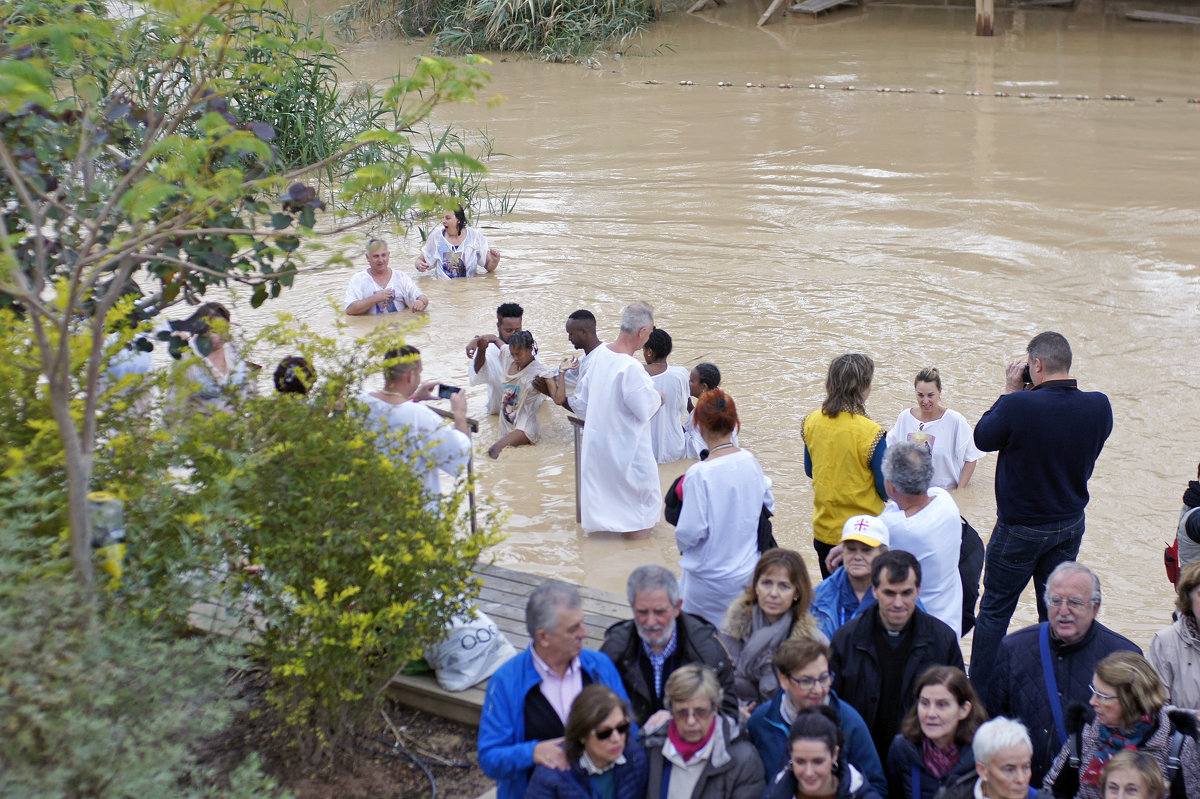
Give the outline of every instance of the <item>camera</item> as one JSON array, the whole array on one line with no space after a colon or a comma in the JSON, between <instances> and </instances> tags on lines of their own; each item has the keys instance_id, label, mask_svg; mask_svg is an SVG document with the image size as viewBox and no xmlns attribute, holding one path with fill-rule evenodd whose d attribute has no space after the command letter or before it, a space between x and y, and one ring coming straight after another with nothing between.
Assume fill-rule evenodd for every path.
<instances>
[{"instance_id":1,"label":"camera","mask_svg":"<svg viewBox=\"0 0 1200 799\"><path fill-rule=\"evenodd\" d=\"M449 399L455 394L462 390L460 387L444 384L439 384L437 391L437 396L442 399Z\"/></svg>"},{"instance_id":2,"label":"camera","mask_svg":"<svg viewBox=\"0 0 1200 799\"><path fill-rule=\"evenodd\" d=\"M1033 382L1030 371L1030 367L1028 363L1026 363L1023 370L1022 375L1022 383L1025 385L1032 385Z\"/></svg>"}]
</instances>

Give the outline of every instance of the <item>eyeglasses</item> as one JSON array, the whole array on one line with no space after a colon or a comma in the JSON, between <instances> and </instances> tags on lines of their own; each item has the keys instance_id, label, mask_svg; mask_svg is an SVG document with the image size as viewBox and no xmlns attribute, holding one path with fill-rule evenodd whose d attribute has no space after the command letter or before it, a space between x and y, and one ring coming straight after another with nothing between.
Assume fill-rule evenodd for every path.
<instances>
[{"instance_id":1,"label":"eyeglasses","mask_svg":"<svg viewBox=\"0 0 1200 799\"><path fill-rule=\"evenodd\" d=\"M1106 700L1110 701L1119 699L1119 696L1105 693L1099 691L1093 686L1089 684L1089 690L1094 696L1102 700Z\"/></svg>"},{"instance_id":2,"label":"eyeglasses","mask_svg":"<svg viewBox=\"0 0 1200 799\"><path fill-rule=\"evenodd\" d=\"M1051 596L1047 602L1051 607L1060 608L1064 605L1068 606L1073 611L1079 611L1092 604L1090 600L1084 600L1076 598L1066 598L1059 596Z\"/></svg>"},{"instance_id":3,"label":"eyeglasses","mask_svg":"<svg viewBox=\"0 0 1200 799\"><path fill-rule=\"evenodd\" d=\"M672 710L672 716L679 722L685 722L692 718L699 722L704 722L711 718L714 713L714 708L711 707L707 708L681 708Z\"/></svg>"},{"instance_id":4,"label":"eyeglasses","mask_svg":"<svg viewBox=\"0 0 1200 799\"><path fill-rule=\"evenodd\" d=\"M795 685L803 690L811 690L818 684L823 687L831 685L835 673L827 672L817 677L804 677L798 678L791 675L787 675L788 679Z\"/></svg>"},{"instance_id":5,"label":"eyeglasses","mask_svg":"<svg viewBox=\"0 0 1200 799\"><path fill-rule=\"evenodd\" d=\"M598 740L607 740L612 736L614 732L624 737L627 735L630 729L630 722L624 722L613 727L593 730L593 733Z\"/></svg>"}]
</instances>

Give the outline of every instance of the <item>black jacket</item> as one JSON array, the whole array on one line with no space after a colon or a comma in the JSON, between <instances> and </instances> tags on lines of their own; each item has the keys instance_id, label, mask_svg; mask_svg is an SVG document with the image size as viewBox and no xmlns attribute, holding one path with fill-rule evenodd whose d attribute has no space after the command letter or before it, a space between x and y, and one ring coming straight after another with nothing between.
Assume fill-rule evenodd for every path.
<instances>
[{"instance_id":1,"label":"black jacket","mask_svg":"<svg viewBox=\"0 0 1200 799\"><path fill-rule=\"evenodd\" d=\"M877 609L852 619L836 631L833 641L831 669L834 673L833 689L842 700L850 703L860 714L878 742L876 726L881 691L882 673L875 646L875 630L879 613ZM942 665L963 668L964 663L956 634L949 626L917 608L907 630L911 638L909 654L903 666L901 688L905 712L914 703L913 690L919 676L931 666ZM890 730L892 736L899 730Z\"/></svg>"},{"instance_id":2,"label":"black jacket","mask_svg":"<svg viewBox=\"0 0 1200 799\"><path fill-rule=\"evenodd\" d=\"M694 663L706 665L715 671L724 694L721 713L737 718L737 700L733 690L733 667L728 653L717 637L717 630L712 624L697 616L682 611L676 621L676 650L672 661L664 666L663 687L672 670L681 666ZM613 624L606 632L601 651L613 661L629 695L635 720L640 725L662 705L645 675L650 666L633 619Z\"/></svg>"},{"instance_id":3,"label":"black jacket","mask_svg":"<svg viewBox=\"0 0 1200 799\"><path fill-rule=\"evenodd\" d=\"M912 774L914 766L918 770L920 782L920 799L933 799L941 788L952 784L969 774L976 774L975 761L972 747L969 743L961 747L958 762L950 772L939 779L925 766L922 748L900 735L896 736L888 752L886 769L889 786L889 796L895 799L912 799Z\"/></svg>"},{"instance_id":4,"label":"black jacket","mask_svg":"<svg viewBox=\"0 0 1200 799\"><path fill-rule=\"evenodd\" d=\"M1059 742L1045 685L1039 646L1040 623L1007 635L1001 642L983 704L991 717L1004 716L1022 721L1029 732L1033 748L1031 785L1040 785L1061 747ZM1086 704L1091 696L1089 688L1096 664L1107 655L1117 651L1142 652L1135 644L1094 620L1083 639L1072 645L1063 644L1050 635L1051 660L1063 712L1073 703Z\"/></svg>"}]
</instances>

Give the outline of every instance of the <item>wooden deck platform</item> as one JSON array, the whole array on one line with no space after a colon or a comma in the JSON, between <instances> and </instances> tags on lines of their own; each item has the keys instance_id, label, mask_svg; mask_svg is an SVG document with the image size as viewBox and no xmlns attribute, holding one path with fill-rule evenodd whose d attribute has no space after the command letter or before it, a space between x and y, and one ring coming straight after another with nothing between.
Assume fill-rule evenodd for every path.
<instances>
[{"instance_id":1,"label":"wooden deck platform","mask_svg":"<svg viewBox=\"0 0 1200 799\"><path fill-rule=\"evenodd\" d=\"M1126 17L1131 20L1140 21L1186 24L1200 25L1200 16L1177 14L1144 10L1131 10L1126 13Z\"/></svg>"},{"instance_id":2,"label":"wooden deck platform","mask_svg":"<svg viewBox=\"0 0 1200 799\"><path fill-rule=\"evenodd\" d=\"M820 13L841 5L859 5L861 0L806 0L790 7L789 10L792 13L800 13L815 16Z\"/></svg>"},{"instance_id":3,"label":"wooden deck platform","mask_svg":"<svg viewBox=\"0 0 1200 799\"><path fill-rule=\"evenodd\" d=\"M524 613L527 597L547 578L497 566L488 566L477 570L482 583L477 606L492 619L518 650L526 648L530 640L525 628ZM461 692L448 692L439 686L433 674L406 675L397 673L388 686L388 695L398 703L465 724L478 725L487 682ZM614 623L632 617L627 600L618 594L577 586L581 596L588 636L583 646L599 650L606 629Z\"/></svg>"}]
</instances>

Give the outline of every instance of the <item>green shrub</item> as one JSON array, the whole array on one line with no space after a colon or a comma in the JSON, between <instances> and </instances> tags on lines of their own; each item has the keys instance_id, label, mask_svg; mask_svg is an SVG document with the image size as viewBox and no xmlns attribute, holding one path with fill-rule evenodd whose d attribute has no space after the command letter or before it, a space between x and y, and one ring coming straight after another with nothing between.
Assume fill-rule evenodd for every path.
<instances>
[{"instance_id":1,"label":"green shrub","mask_svg":"<svg viewBox=\"0 0 1200 799\"><path fill-rule=\"evenodd\" d=\"M65 493L51 482L36 480L26 471L0 481L0 597L0 795L8 797L179 797L275 795L272 782L263 776L255 763L247 763L233 775L232 786L218 787L197 763L193 750L202 739L220 732L230 721L234 707L225 687L226 672L239 654L229 641L203 638L181 639L110 606L95 614L85 594L40 539L27 531L45 522L42 511L49 502L65 502Z\"/></svg>"},{"instance_id":2,"label":"green shrub","mask_svg":"<svg viewBox=\"0 0 1200 799\"><path fill-rule=\"evenodd\" d=\"M471 571L484 549L498 541L496 517L482 513L476 532L467 529L467 486L430 502L408 463L396 463L380 451L378 433L365 427L356 398L366 376L380 368L383 350L401 343L395 331L384 328L347 348L314 334L300 323L290 319L267 331L253 360L273 364L274 352L302 354L318 368L319 381L307 397L268 395L241 400L236 413L192 417L168 438L143 439L121 448L120 461L154 465L139 486L127 486L131 574L154 584L159 595L203 587L206 578L178 581L170 565L205 549L200 539L224 551L224 562L209 565L218 578L206 580L211 593L222 590L228 602L244 601L256 628L255 656L268 667L273 678L266 697L303 749L319 759L378 706L391 675L441 636L449 619L466 609L479 588Z\"/></svg>"}]
</instances>

